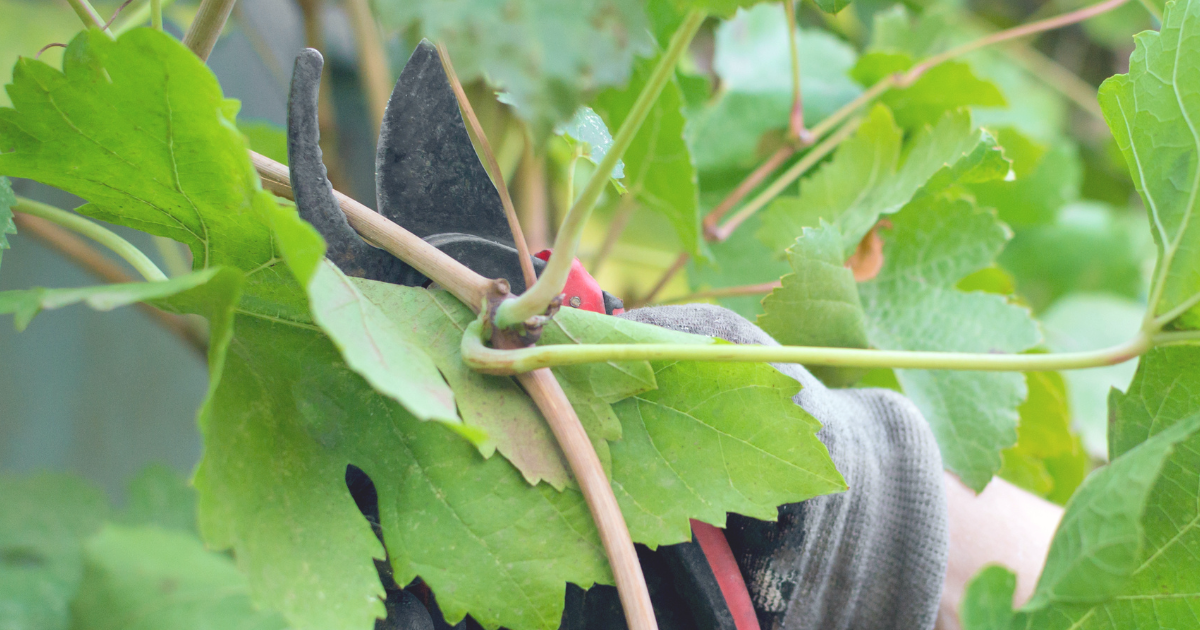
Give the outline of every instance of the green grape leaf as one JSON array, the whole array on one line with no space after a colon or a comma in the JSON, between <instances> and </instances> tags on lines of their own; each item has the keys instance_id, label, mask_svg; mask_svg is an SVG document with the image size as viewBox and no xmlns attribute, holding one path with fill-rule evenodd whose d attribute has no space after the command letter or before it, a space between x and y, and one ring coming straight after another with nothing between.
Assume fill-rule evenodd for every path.
<instances>
[{"instance_id":1,"label":"green grape leaf","mask_svg":"<svg viewBox=\"0 0 1200 630\"><path fill-rule=\"evenodd\" d=\"M1028 392L1028 396L1018 409L1019 417L1017 444L1001 452L1002 464L999 476L1042 497L1070 497L1087 472L1088 460L1078 437L1071 433L1066 382L1057 372L1030 372L1025 375Z\"/></svg>"},{"instance_id":2,"label":"green grape leaf","mask_svg":"<svg viewBox=\"0 0 1200 630\"><path fill-rule=\"evenodd\" d=\"M144 469L129 482L127 504L117 520L124 525L154 525L162 528L197 533L196 520L196 492L179 473L161 464L155 464Z\"/></svg>"},{"instance_id":3,"label":"green grape leaf","mask_svg":"<svg viewBox=\"0 0 1200 630\"><path fill-rule=\"evenodd\" d=\"M49 630L65 630L70 627L70 605L82 580L83 568L83 539L99 529L108 511L107 502L101 490L76 478L58 474L42 474L28 477L0 475L0 565L0 628L35 628Z\"/></svg>"},{"instance_id":4,"label":"green grape leaf","mask_svg":"<svg viewBox=\"0 0 1200 630\"><path fill-rule=\"evenodd\" d=\"M531 486L545 480L560 491L571 480L570 472L554 438L536 406L511 378L486 375L468 369L461 360L460 347L464 329L477 317L472 311L445 291L420 289L358 279L351 279L365 298L385 314L397 328L406 328L412 331L409 336L435 363L453 390L464 423L486 433L488 439L478 445L484 457L489 457L497 450L517 468Z\"/></svg>"},{"instance_id":5,"label":"green grape leaf","mask_svg":"<svg viewBox=\"0 0 1200 630\"><path fill-rule=\"evenodd\" d=\"M718 26L715 32L713 70L721 82L721 90L709 103L688 112L687 139L700 171L723 171L754 168L765 156L759 155L764 133L787 128L793 103L791 61L786 22L782 7L777 4L763 4L742 12ZM802 62L802 88L804 116L809 125L821 120L858 95L862 90L845 75L855 64L856 53L853 48L828 32L814 29L797 29L796 36L798 54Z\"/></svg>"},{"instance_id":6,"label":"green grape leaf","mask_svg":"<svg viewBox=\"0 0 1200 630\"><path fill-rule=\"evenodd\" d=\"M821 9L828 13L836 13L850 5L851 0L815 0L816 5Z\"/></svg>"},{"instance_id":7,"label":"green grape leaf","mask_svg":"<svg viewBox=\"0 0 1200 630\"><path fill-rule=\"evenodd\" d=\"M1159 256L1152 285L1150 309L1154 315L1175 320L1184 328L1200 328L1200 238L1200 221L1195 220L1200 190L1200 131L1192 122L1200 116L1200 102L1195 98L1200 88L1200 41L1194 36L1200 25L1200 4L1177 2L1166 8L1161 33L1145 31L1136 37L1136 47L1130 59L1130 74L1113 76L1101 85L1099 101L1112 133L1127 161L1135 185L1146 206Z\"/></svg>"},{"instance_id":8,"label":"green grape leaf","mask_svg":"<svg viewBox=\"0 0 1200 630\"><path fill-rule=\"evenodd\" d=\"M1039 143L1012 127L1003 127L996 131L996 139L1003 148L1004 155L1012 161L1012 176L999 180L977 183L969 186L979 205L996 209L1001 220L1014 228L1053 223L1061 207L1078 199L1082 181L1083 167L1076 146L1063 140L1048 147Z\"/></svg>"},{"instance_id":9,"label":"green grape leaf","mask_svg":"<svg viewBox=\"0 0 1200 630\"><path fill-rule=\"evenodd\" d=\"M767 209L758 236L769 248L781 252L788 248L804 227L815 227L822 218L836 225L843 237L843 249L847 258L881 215L893 214L914 201L938 193L955 184L985 181L1003 177L1010 167L987 131L972 129L969 112L948 112L935 126L921 129L902 153L902 133L886 107L877 105L867 116L854 135L843 143L831 161L802 183L800 197L779 199Z\"/></svg>"},{"instance_id":10,"label":"green grape leaf","mask_svg":"<svg viewBox=\"0 0 1200 630\"><path fill-rule=\"evenodd\" d=\"M5 17L0 26L0 85L8 84L12 77L10 64L20 56L32 58L38 56L45 61L58 62L63 56L62 48L54 47L38 52L47 44L53 42L67 42L80 31L82 25L68 3L46 2L28 2L24 0L0 0L0 9ZM0 106L6 106L10 104L8 95L0 90Z\"/></svg>"},{"instance_id":11,"label":"green grape leaf","mask_svg":"<svg viewBox=\"0 0 1200 630\"><path fill-rule=\"evenodd\" d=\"M109 524L88 540L85 545L83 581L72 607L72 628L78 630L121 628L132 630L189 630L206 627L239 630L282 630L288 626L279 613L257 609L251 602L246 578L227 556L209 550L191 533L148 526L133 527Z\"/></svg>"},{"instance_id":12,"label":"green grape leaf","mask_svg":"<svg viewBox=\"0 0 1200 630\"><path fill-rule=\"evenodd\" d=\"M211 546L233 548L243 569L253 576L251 588L270 601L283 603L294 627L361 628L383 615L382 592L371 558L383 558L383 550L345 488L345 467L355 464L373 478L378 494L382 528L397 582L405 585L419 574L438 595L439 605L453 623L469 612L487 627L533 628L558 624L567 580L589 587L595 581L611 582L604 555L581 495L569 488L560 493L545 485L530 487L518 471L503 458L483 459L467 441L454 438L441 423L420 423L395 402L377 394L342 359L336 347L318 329L240 316L223 377L208 404L211 413L201 422L207 448L195 482L201 497L201 527Z\"/></svg>"},{"instance_id":13,"label":"green grape leaf","mask_svg":"<svg viewBox=\"0 0 1200 630\"><path fill-rule=\"evenodd\" d=\"M927 197L894 217L894 229L885 233L884 265L876 279L858 285L867 320L867 334L872 346L880 349L976 352L1022 352L1040 343L1040 335L1027 310L1007 303L1003 297L984 293L963 293L954 287L960 279L991 264L1010 236L992 213L974 208L967 201ZM904 392L917 405L934 430L947 468L958 474L965 484L980 491L1001 466L1000 451L1017 442L1017 408L1026 397L1025 379L1019 374L954 371L895 370Z\"/></svg>"},{"instance_id":14,"label":"green grape leaf","mask_svg":"<svg viewBox=\"0 0 1200 630\"><path fill-rule=\"evenodd\" d=\"M1158 580L1166 578L1170 587L1184 587L1193 580L1173 579L1169 572L1190 565L1197 533L1195 494L1197 487L1196 434L1200 427L1200 414L1160 432L1090 476L1072 498L1051 543L1048 557L1033 596L1021 611L1030 612L1060 604L1103 603L1123 593L1134 594ZM1140 605L1158 608L1153 596L1144 598ZM1161 559L1162 567L1148 575L1142 572ZM1193 591L1180 602L1186 611L1188 599L1200 598ZM1118 600L1113 607L1138 606L1131 601L1125 605ZM1163 488L1164 482L1170 482L1171 488ZM1156 627L1171 627L1168 622Z\"/></svg>"},{"instance_id":15,"label":"green grape leaf","mask_svg":"<svg viewBox=\"0 0 1200 630\"><path fill-rule=\"evenodd\" d=\"M835 469L824 445L814 436L821 424L791 400L799 383L764 364L678 362L655 365L659 388L620 402L615 407L623 425L622 439L611 445L613 460L613 489L635 541L655 547L691 539L689 517L724 527L727 511L767 520L776 520L778 505L845 490L845 482Z\"/></svg>"},{"instance_id":16,"label":"green grape leaf","mask_svg":"<svg viewBox=\"0 0 1200 630\"><path fill-rule=\"evenodd\" d=\"M287 140L287 133L285 128L266 121L258 120L243 120L238 122L238 128L248 141L250 149L284 165L288 165Z\"/></svg>"},{"instance_id":17,"label":"green grape leaf","mask_svg":"<svg viewBox=\"0 0 1200 630\"><path fill-rule=\"evenodd\" d=\"M709 256L701 230L696 171L684 136L683 95L673 76L664 87L624 155L625 175L622 184L642 206L665 216L676 231L685 251L700 259ZM599 94L592 105L611 129L618 129L629 113L653 68L653 60L642 60L635 64L634 75L625 88L607 90Z\"/></svg>"},{"instance_id":18,"label":"green grape leaf","mask_svg":"<svg viewBox=\"0 0 1200 630\"><path fill-rule=\"evenodd\" d=\"M484 77L503 89L521 117L532 123L536 137L546 137L557 123L569 120L590 95L601 89L624 85L629 79L635 55L651 54L654 46L643 4L635 0L590 0L565 4L556 0L519 0L501 5L483 0L455 3L415 3L404 0L380 0L373 5L383 25L410 33L409 27L430 40L445 43L453 58L458 75L465 82Z\"/></svg>"},{"instance_id":19,"label":"green grape leaf","mask_svg":"<svg viewBox=\"0 0 1200 630\"><path fill-rule=\"evenodd\" d=\"M762 301L764 313L757 318L758 325L780 343L786 345L864 348L868 346L865 317L852 271L843 265L842 238L835 227L824 223L818 228L806 228L787 253L793 272L782 277L780 288L775 289ZM813 373L826 382L843 382L836 367L813 366ZM854 376L862 376L856 370Z\"/></svg>"},{"instance_id":20,"label":"green grape leaf","mask_svg":"<svg viewBox=\"0 0 1200 630\"><path fill-rule=\"evenodd\" d=\"M246 156L245 141L234 125L238 103L223 98L215 77L193 53L169 35L149 29L134 29L115 41L94 29L79 34L70 44L64 73L26 57L17 62L8 92L17 109L0 108L0 174L33 179L83 197L90 202L77 209L80 214L178 240L190 248L197 268L220 264L252 271L275 256L267 229L255 216L264 206L275 204L271 196L261 192L256 174Z\"/></svg>"},{"instance_id":21,"label":"green grape leaf","mask_svg":"<svg viewBox=\"0 0 1200 630\"><path fill-rule=\"evenodd\" d=\"M241 277L237 271L225 268L210 268L163 281L99 285L79 288L61 289L38 288L0 292L0 314L13 314L15 327L22 332L41 310L52 310L79 303L83 303L95 310L104 311L141 302L152 302L204 286L221 274Z\"/></svg>"},{"instance_id":22,"label":"green grape leaf","mask_svg":"<svg viewBox=\"0 0 1200 630\"><path fill-rule=\"evenodd\" d=\"M13 220L13 216L11 208L16 204L16 198L9 181L6 177L0 176L0 263L2 263L3 250L11 248L6 236L6 234L16 234L16 230Z\"/></svg>"},{"instance_id":23,"label":"green grape leaf","mask_svg":"<svg viewBox=\"0 0 1200 630\"><path fill-rule=\"evenodd\" d=\"M1014 615L1013 606L1013 596L1016 585L1016 575L1001 565L988 565L975 574L967 585L960 603L958 611L963 630L1007 630Z\"/></svg>"},{"instance_id":24,"label":"green grape leaf","mask_svg":"<svg viewBox=\"0 0 1200 630\"><path fill-rule=\"evenodd\" d=\"M555 132L579 144L582 151L581 156L598 165L610 149L613 141L610 131L602 118L593 110L589 107L580 107L570 121L556 127ZM615 181L624 178L624 164L623 160L618 160L612 171L611 176Z\"/></svg>"},{"instance_id":25,"label":"green grape leaf","mask_svg":"<svg viewBox=\"0 0 1200 630\"><path fill-rule=\"evenodd\" d=\"M945 113L966 107L1005 107L1008 103L995 83L977 77L968 64L958 61L948 61L929 69L908 87L889 90L880 97L880 101L892 110L898 125L908 130L936 124ZM906 53L875 51L861 57L849 74L863 86L870 86L890 75L910 69L915 61Z\"/></svg>"},{"instance_id":26,"label":"green grape leaf","mask_svg":"<svg viewBox=\"0 0 1200 630\"><path fill-rule=\"evenodd\" d=\"M1148 245L1149 237L1142 223L1129 213L1119 213L1109 206L1093 202L1079 202L1061 208L1052 223L1019 229L1000 257L999 264L1015 276L1018 291L1035 311L1043 311L1070 293L1104 293L1136 301L1143 293L1143 262L1146 258L1139 235L1144 235Z\"/></svg>"},{"instance_id":27,"label":"green grape leaf","mask_svg":"<svg viewBox=\"0 0 1200 630\"><path fill-rule=\"evenodd\" d=\"M1125 393L1113 388L1109 396L1110 424L1108 436L1110 457L1118 457L1152 436L1185 419L1200 412L1200 347L1192 346L1156 347L1140 358L1137 371Z\"/></svg>"}]
</instances>

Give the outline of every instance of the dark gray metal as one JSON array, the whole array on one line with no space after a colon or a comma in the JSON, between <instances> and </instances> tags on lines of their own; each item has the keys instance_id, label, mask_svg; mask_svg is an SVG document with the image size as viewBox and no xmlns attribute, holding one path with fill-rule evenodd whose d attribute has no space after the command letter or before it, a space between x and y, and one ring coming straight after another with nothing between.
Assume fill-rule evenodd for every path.
<instances>
[{"instance_id":1,"label":"dark gray metal","mask_svg":"<svg viewBox=\"0 0 1200 630\"><path fill-rule=\"evenodd\" d=\"M469 234L512 247L514 243L498 192L480 162L463 122L456 97L449 83L437 50L429 41L423 40L416 48L403 70L391 96L382 122L376 160L377 207L383 215L422 238L449 232Z\"/></svg>"},{"instance_id":2,"label":"dark gray metal","mask_svg":"<svg viewBox=\"0 0 1200 630\"><path fill-rule=\"evenodd\" d=\"M327 257L347 275L403 285L418 286L425 282L424 276L388 252L371 246L352 229L338 205L328 178L319 143L318 98L323 59L320 53L313 49L304 49L296 58L289 97L287 142L291 185L300 216L314 226L327 242Z\"/></svg>"}]
</instances>

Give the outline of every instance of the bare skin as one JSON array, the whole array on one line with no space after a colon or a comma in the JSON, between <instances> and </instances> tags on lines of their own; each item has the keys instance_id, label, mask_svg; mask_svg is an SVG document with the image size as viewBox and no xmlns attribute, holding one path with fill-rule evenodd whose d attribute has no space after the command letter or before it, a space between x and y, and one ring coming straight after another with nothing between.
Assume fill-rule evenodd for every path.
<instances>
[{"instance_id":1,"label":"bare skin","mask_svg":"<svg viewBox=\"0 0 1200 630\"><path fill-rule=\"evenodd\" d=\"M936 626L936 630L959 630L961 626L958 614L959 603L969 580L987 564L1002 564L1017 574L1017 584L1014 596L1014 606L1020 606L1031 596L1044 563L1053 534L1063 514L1062 508L996 477L978 496L951 473L946 473L950 536L949 563Z\"/></svg>"}]
</instances>

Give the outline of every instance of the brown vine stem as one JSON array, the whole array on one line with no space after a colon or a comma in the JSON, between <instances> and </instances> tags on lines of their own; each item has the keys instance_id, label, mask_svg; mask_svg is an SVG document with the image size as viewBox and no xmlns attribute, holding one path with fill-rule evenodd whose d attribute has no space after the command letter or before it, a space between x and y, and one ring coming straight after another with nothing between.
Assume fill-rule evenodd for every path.
<instances>
[{"instance_id":1,"label":"brown vine stem","mask_svg":"<svg viewBox=\"0 0 1200 630\"><path fill-rule=\"evenodd\" d=\"M523 374L519 380L536 403L555 435L587 501L609 560L629 628L633 630L658 630L648 592L635 549L609 482L578 418L552 372L545 369ZM478 313L492 283L405 229L336 190L334 194L352 226L367 240L409 263ZM251 151L251 156L266 188L282 196L291 198L288 167Z\"/></svg>"},{"instance_id":2,"label":"brown vine stem","mask_svg":"<svg viewBox=\"0 0 1200 630\"><path fill-rule=\"evenodd\" d=\"M183 43L201 58L206 61L219 37L237 0L202 0L200 7L190 27L184 37Z\"/></svg>"},{"instance_id":3,"label":"brown vine stem","mask_svg":"<svg viewBox=\"0 0 1200 630\"><path fill-rule=\"evenodd\" d=\"M139 281L123 270L121 266L79 237L47 220L14 211L13 216L19 235L32 237L60 254L101 281L112 284L134 283ZM160 326L180 339L203 360L207 354L207 335L185 317L162 311L149 304L139 302L135 306Z\"/></svg>"},{"instance_id":4,"label":"brown vine stem","mask_svg":"<svg viewBox=\"0 0 1200 630\"><path fill-rule=\"evenodd\" d=\"M355 36L361 78L371 114L374 132L378 134L392 90L393 83L390 69L378 28L367 0L343 0L343 5L348 15L351 27Z\"/></svg>"},{"instance_id":5,"label":"brown vine stem","mask_svg":"<svg viewBox=\"0 0 1200 630\"><path fill-rule=\"evenodd\" d=\"M532 287L537 280L527 243L503 175L489 141L458 78L447 49L443 42L438 42L437 47L451 85L460 106L467 118L481 149L500 197L515 244L526 288Z\"/></svg>"}]
</instances>

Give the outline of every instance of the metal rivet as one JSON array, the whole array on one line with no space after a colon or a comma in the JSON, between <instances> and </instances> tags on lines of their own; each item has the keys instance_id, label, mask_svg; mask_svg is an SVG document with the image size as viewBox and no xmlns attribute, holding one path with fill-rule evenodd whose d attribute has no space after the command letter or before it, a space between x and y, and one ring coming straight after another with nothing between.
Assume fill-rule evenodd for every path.
<instances>
[{"instance_id":1,"label":"metal rivet","mask_svg":"<svg viewBox=\"0 0 1200 630\"><path fill-rule=\"evenodd\" d=\"M572 296L569 301L570 306L577 308L581 305L582 301L581 297L577 296Z\"/></svg>"}]
</instances>

